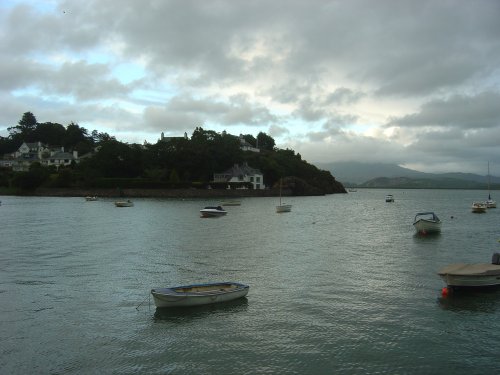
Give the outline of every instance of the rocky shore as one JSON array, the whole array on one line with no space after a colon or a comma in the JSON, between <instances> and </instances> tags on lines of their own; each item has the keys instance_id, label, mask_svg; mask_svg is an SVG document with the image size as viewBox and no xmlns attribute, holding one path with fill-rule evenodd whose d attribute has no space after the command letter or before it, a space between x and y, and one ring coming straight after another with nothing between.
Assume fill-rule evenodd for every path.
<instances>
[{"instance_id":1,"label":"rocky shore","mask_svg":"<svg viewBox=\"0 0 500 375\"><path fill-rule=\"evenodd\" d=\"M46 188L39 188L34 191L22 195L37 196L76 197L94 196L114 198L117 197L133 197L156 198L230 198L253 197L268 197L279 196L279 190L275 189L255 190L228 190L206 189L98 189ZM281 195L286 196L293 195L291 189L284 189Z\"/></svg>"}]
</instances>

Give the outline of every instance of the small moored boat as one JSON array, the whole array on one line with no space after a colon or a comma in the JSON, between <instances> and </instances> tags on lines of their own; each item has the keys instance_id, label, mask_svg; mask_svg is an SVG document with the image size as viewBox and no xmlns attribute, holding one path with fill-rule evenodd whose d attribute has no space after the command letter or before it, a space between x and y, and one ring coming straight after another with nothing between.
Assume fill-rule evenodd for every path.
<instances>
[{"instance_id":1,"label":"small moored boat","mask_svg":"<svg viewBox=\"0 0 500 375\"><path fill-rule=\"evenodd\" d=\"M134 205L134 204L131 200L128 200L124 201L116 201L115 204L116 207L133 207Z\"/></svg>"},{"instance_id":2,"label":"small moored boat","mask_svg":"<svg viewBox=\"0 0 500 375\"><path fill-rule=\"evenodd\" d=\"M85 199L87 201L97 201L97 196L86 196Z\"/></svg>"},{"instance_id":3,"label":"small moored boat","mask_svg":"<svg viewBox=\"0 0 500 375\"><path fill-rule=\"evenodd\" d=\"M280 186L279 205L276 206L276 213L280 213L291 212L292 208L292 205L290 204L286 204L283 202L282 201L282 179L280 179Z\"/></svg>"},{"instance_id":4,"label":"small moored boat","mask_svg":"<svg viewBox=\"0 0 500 375\"><path fill-rule=\"evenodd\" d=\"M483 202L473 202L472 206L471 208L473 213L485 213L487 208L485 203Z\"/></svg>"},{"instance_id":5,"label":"small moored boat","mask_svg":"<svg viewBox=\"0 0 500 375\"><path fill-rule=\"evenodd\" d=\"M440 232L441 228L441 221L434 212L424 212L420 213L417 213L414 219L413 225L417 232L423 234Z\"/></svg>"},{"instance_id":6,"label":"small moored boat","mask_svg":"<svg viewBox=\"0 0 500 375\"><path fill-rule=\"evenodd\" d=\"M222 201L221 203L221 206L239 206L241 205L241 201L237 200L230 200L226 201Z\"/></svg>"},{"instance_id":7,"label":"small moored boat","mask_svg":"<svg viewBox=\"0 0 500 375\"><path fill-rule=\"evenodd\" d=\"M496 208L496 201L491 198L490 185L490 176L489 165L489 161L488 163L488 198L485 202L486 207L489 208Z\"/></svg>"},{"instance_id":8,"label":"small moored boat","mask_svg":"<svg viewBox=\"0 0 500 375\"><path fill-rule=\"evenodd\" d=\"M226 215L228 213L220 206L208 206L200 210L201 217L218 217Z\"/></svg>"},{"instance_id":9,"label":"small moored boat","mask_svg":"<svg viewBox=\"0 0 500 375\"><path fill-rule=\"evenodd\" d=\"M180 307L204 305L229 301L246 296L249 290L249 286L243 284L232 282L221 282L217 283L197 284L192 285L180 286L168 288L156 288L151 290L156 307Z\"/></svg>"},{"instance_id":10,"label":"small moored boat","mask_svg":"<svg viewBox=\"0 0 500 375\"><path fill-rule=\"evenodd\" d=\"M415 215L415 219L413 221L413 227L416 229L417 233L427 234L428 233L436 233L441 231L441 221L434 212L421 212Z\"/></svg>"},{"instance_id":11,"label":"small moored boat","mask_svg":"<svg viewBox=\"0 0 500 375\"><path fill-rule=\"evenodd\" d=\"M448 287L483 287L500 286L500 254L498 253L493 254L491 265L488 263L466 264L462 263L449 265L438 271L438 275L444 280Z\"/></svg>"}]
</instances>

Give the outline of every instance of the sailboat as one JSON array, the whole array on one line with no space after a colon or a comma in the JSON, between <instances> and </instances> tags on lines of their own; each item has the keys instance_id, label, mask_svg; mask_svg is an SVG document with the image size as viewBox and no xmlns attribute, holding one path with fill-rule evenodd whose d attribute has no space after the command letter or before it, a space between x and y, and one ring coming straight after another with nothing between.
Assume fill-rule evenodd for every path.
<instances>
[{"instance_id":1,"label":"sailboat","mask_svg":"<svg viewBox=\"0 0 500 375\"><path fill-rule=\"evenodd\" d=\"M278 206L276 206L276 212L278 213L291 212L292 206L291 204L286 204L283 202L282 201L282 179L280 179L280 201Z\"/></svg>"},{"instance_id":2,"label":"sailboat","mask_svg":"<svg viewBox=\"0 0 500 375\"><path fill-rule=\"evenodd\" d=\"M488 196L488 200L485 201L485 204L487 208L496 208L496 201L494 200L492 200L490 192L490 176L489 165L489 161L488 163L488 192L489 192Z\"/></svg>"}]
</instances>

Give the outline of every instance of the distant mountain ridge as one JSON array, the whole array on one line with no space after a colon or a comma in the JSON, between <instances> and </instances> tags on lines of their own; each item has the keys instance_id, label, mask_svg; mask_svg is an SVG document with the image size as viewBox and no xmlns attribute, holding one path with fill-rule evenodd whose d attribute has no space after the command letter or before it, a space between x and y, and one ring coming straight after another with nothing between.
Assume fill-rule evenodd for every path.
<instances>
[{"instance_id":1,"label":"distant mountain ridge","mask_svg":"<svg viewBox=\"0 0 500 375\"><path fill-rule=\"evenodd\" d=\"M452 188L475 189L487 189L488 180L488 176L460 172L436 174L417 171L401 167L395 164L373 163L347 162L340 162L336 163L315 163L319 168L330 171L333 176L345 186L369 187L406 188ZM490 176L490 188L493 190L500 189L500 177Z\"/></svg>"}]
</instances>

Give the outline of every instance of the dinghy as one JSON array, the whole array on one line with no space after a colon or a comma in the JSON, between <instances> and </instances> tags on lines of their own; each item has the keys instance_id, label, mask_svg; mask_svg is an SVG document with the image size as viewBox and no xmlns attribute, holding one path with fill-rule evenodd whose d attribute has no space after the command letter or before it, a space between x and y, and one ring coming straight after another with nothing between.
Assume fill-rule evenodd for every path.
<instances>
[{"instance_id":1,"label":"dinghy","mask_svg":"<svg viewBox=\"0 0 500 375\"><path fill-rule=\"evenodd\" d=\"M243 284L232 282L221 282L217 283L197 284L167 288L156 288L151 290L156 307L179 307L204 305L229 301L246 296L249 290L249 286Z\"/></svg>"}]
</instances>

